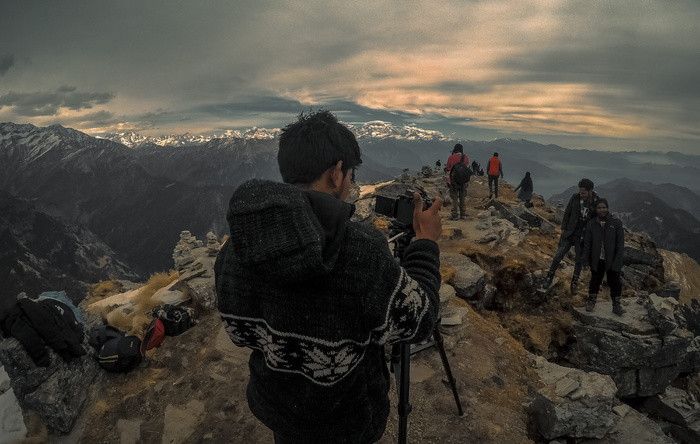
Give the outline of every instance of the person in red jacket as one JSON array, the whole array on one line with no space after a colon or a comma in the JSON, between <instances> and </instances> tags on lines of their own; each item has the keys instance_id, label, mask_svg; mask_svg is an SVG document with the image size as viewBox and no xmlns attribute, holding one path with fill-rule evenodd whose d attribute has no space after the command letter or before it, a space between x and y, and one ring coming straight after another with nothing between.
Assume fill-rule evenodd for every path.
<instances>
[{"instance_id":1,"label":"person in red jacket","mask_svg":"<svg viewBox=\"0 0 700 444\"><path fill-rule=\"evenodd\" d=\"M446 180L449 189L452 202L451 220L455 220L466 217L466 205L465 201L468 187L468 182L463 184L458 184L453 182L451 171L454 166L461 162L468 166L469 166L469 158L463 152L463 145L458 143L453 148L452 153L448 159L444 169L446 173Z\"/></svg>"},{"instance_id":2,"label":"person in red jacket","mask_svg":"<svg viewBox=\"0 0 700 444\"><path fill-rule=\"evenodd\" d=\"M489 192L490 193L489 198L490 199L495 195L496 200L498 197L498 183L499 177L503 178L502 164L499 158L499 154L495 151L493 157L488 161L487 165L487 169Z\"/></svg>"}]
</instances>

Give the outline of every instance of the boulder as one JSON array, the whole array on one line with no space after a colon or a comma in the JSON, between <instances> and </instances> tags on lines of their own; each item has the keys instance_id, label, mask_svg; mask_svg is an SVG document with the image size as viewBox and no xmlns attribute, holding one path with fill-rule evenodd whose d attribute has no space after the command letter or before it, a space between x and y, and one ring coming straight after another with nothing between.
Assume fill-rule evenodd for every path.
<instances>
[{"instance_id":1,"label":"boulder","mask_svg":"<svg viewBox=\"0 0 700 444\"><path fill-rule=\"evenodd\" d=\"M564 367L551 363L540 357L535 357L535 368L545 386L538 391L528 409L533 418L539 432L545 438L549 440L559 437L588 438L602 438L614 427L615 423L612 409L616 386L610 377L594 372L585 372L581 370Z\"/></svg>"},{"instance_id":2,"label":"boulder","mask_svg":"<svg viewBox=\"0 0 700 444\"><path fill-rule=\"evenodd\" d=\"M662 429L653 421L628 405L623 404L612 408L616 418L614 428L604 438L596 441L596 444L678 444L675 440L666 435Z\"/></svg>"},{"instance_id":3,"label":"boulder","mask_svg":"<svg viewBox=\"0 0 700 444\"><path fill-rule=\"evenodd\" d=\"M664 420L671 424L670 430L673 435L681 438L683 442L694 443L700 442L700 403L694 396L687 392L678 388L672 387L668 387L663 393L648 399L643 406L643 410L648 413Z\"/></svg>"},{"instance_id":4,"label":"boulder","mask_svg":"<svg viewBox=\"0 0 700 444\"><path fill-rule=\"evenodd\" d=\"M454 275L450 283L454 288L457 296L468 301L472 300L476 294L483 290L486 282L486 272L464 255L457 253L441 253L440 258L441 265L454 268Z\"/></svg>"},{"instance_id":5,"label":"boulder","mask_svg":"<svg viewBox=\"0 0 700 444\"><path fill-rule=\"evenodd\" d=\"M49 350L50 362L49 367L37 367L26 352L23 346L14 338L4 339L0 344L0 361L4 366L11 380L11 385L20 406L24 412L32 411L36 413L46 427L55 432L66 433L70 431L79 415L90 385L99 370L96 362L92 357L94 350L87 344L87 336L82 346L88 351L88 355L73 359L67 364L54 350Z\"/></svg>"},{"instance_id":6,"label":"boulder","mask_svg":"<svg viewBox=\"0 0 700 444\"><path fill-rule=\"evenodd\" d=\"M581 308L572 308L574 317L573 328L576 340L566 358L572 365L587 371L594 371L611 376L618 388L617 396L622 398L652 396L663 392L666 388L679 374L687 364L689 347L692 341L692 334L681 328L665 333L651 321L650 311L653 304L645 304L646 297L632 303L625 299L627 313L622 317L611 314L611 302L599 301L593 312L588 312Z\"/></svg>"}]
</instances>

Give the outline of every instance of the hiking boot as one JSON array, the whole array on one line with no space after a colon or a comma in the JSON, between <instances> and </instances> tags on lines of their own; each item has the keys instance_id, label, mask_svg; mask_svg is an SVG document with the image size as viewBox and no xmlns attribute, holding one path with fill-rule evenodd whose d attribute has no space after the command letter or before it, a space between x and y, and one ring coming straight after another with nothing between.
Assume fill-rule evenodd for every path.
<instances>
[{"instance_id":1,"label":"hiking boot","mask_svg":"<svg viewBox=\"0 0 700 444\"><path fill-rule=\"evenodd\" d=\"M548 288L551 286L554 276L554 272L550 270L547 274L544 281L543 286L543 288L547 289Z\"/></svg>"},{"instance_id":2,"label":"hiking boot","mask_svg":"<svg viewBox=\"0 0 700 444\"><path fill-rule=\"evenodd\" d=\"M586 305L586 312L590 312L594 311L595 306L597 297L597 294L589 294L588 297Z\"/></svg>"},{"instance_id":3,"label":"hiking boot","mask_svg":"<svg viewBox=\"0 0 700 444\"><path fill-rule=\"evenodd\" d=\"M466 213L462 213L459 218L462 219L466 219L467 215Z\"/></svg>"},{"instance_id":4,"label":"hiking boot","mask_svg":"<svg viewBox=\"0 0 700 444\"><path fill-rule=\"evenodd\" d=\"M613 305L612 312L617 315L622 316L627 311L622 308L620 300L620 297L615 297L617 298L613 298Z\"/></svg>"},{"instance_id":5,"label":"hiking boot","mask_svg":"<svg viewBox=\"0 0 700 444\"><path fill-rule=\"evenodd\" d=\"M579 277L575 275L572 278L570 286L570 291L572 295L578 294L577 293L578 289Z\"/></svg>"},{"instance_id":6,"label":"hiking boot","mask_svg":"<svg viewBox=\"0 0 700 444\"><path fill-rule=\"evenodd\" d=\"M458 216L453 214L449 218L449 220L454 221L459 220L459 217Z\"/></svg>"}]
</instances>

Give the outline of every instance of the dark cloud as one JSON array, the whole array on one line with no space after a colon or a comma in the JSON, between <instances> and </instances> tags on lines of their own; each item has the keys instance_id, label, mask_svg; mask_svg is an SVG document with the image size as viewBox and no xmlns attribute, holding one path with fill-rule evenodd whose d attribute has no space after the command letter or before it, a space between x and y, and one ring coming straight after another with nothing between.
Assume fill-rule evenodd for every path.
<instances>
[{"instance_id":1,"label":"dark cloud","mask_svg":"<svg viewBox=\"0 0 700 444\"><path fill-rule=\"evenodd\" d=\"M63 86L52 92L45 92L23 93L10 92L0 97L0 109L4 107L13 107L14 113L20 116L34 117L39 116L52 116L57 114L61 108L77 111L85 109L91 109L93 106L108 103L116 96L112 93L78 92L76 87Z\"/></svg>"},{"instance_id":2,"label":"dark cloud","mask_svg":"<svg viewBox=\"0 0 700 444\"><path fill-rule=\"evenodd\" d=\"M5 75L10 68L15 64L15 60L14 55L10 54L6 54L8 55L1 55L0 58L0 76L1 76Z\"/></svg>"}]
</instances>

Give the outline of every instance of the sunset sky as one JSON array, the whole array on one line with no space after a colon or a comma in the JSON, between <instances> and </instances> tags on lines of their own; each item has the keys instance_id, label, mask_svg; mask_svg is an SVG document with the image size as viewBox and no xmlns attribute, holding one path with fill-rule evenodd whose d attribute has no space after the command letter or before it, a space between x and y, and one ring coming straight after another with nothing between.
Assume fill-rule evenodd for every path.
<instances>
[{"instance_id":1,"label":"sunset sky","mask_svg":"<svg viewBox=\"0 0 700 444\"><path fill-rule=\"evenodd\" d=\"M225 130L285 126L301 111L321 107L335 111L341 120L352 123L379 120L437 130L456 138L486 140L503 137L520 138L581 149L675 151L700 155L700 2L696 0L587 0L456 0L400 1L160 0L38 1L4 0L0 17L0 122L30 123L41 126L57 123L92 134L133 130L144 134L219 133Z\"/></svg>"}]
</instances>

